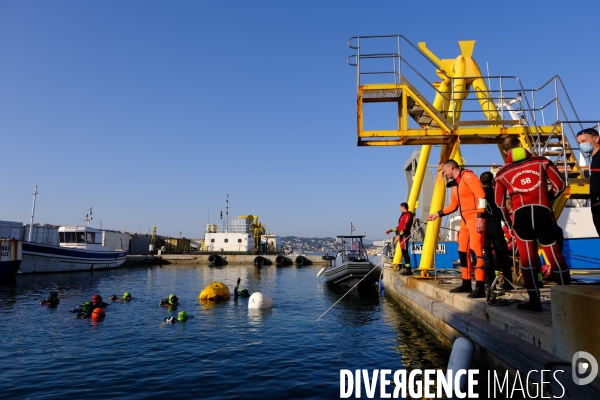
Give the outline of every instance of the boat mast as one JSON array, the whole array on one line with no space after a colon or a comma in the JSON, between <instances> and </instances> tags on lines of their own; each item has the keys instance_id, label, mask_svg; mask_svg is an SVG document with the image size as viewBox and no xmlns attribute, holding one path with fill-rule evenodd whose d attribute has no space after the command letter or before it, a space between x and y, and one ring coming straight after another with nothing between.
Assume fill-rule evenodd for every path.
<instances>
[{"instance_id":1,"label":"boat mast","mask_svg":"<svg viewBox=\"0 0 600 400\"><path fill-rule=\"evenodd\" d=\"M86 221L87 221L87 226L90 227L90 222L93 218L92 217L92 206L90 206L88 210L88 214L87 214L85 219L83 220Z\"/></svg>"},{"instance_id":2,"label":"boat mast","mask_svg":"<svg viewBox=\"0 0 600 400\"><path fill-rule=\"evenodd\" d=\"M29 234L28 241L31 242L32 240L33 227L34 217L35 208L37 191L37 185L34 186L33 202L31 218Z\"/></svg>"}]
</instances>

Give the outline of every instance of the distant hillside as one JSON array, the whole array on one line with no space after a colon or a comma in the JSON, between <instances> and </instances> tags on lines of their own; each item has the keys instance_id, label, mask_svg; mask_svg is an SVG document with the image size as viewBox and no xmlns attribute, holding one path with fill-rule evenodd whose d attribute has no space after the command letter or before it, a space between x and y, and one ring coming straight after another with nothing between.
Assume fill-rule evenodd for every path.
<instances>
[{"instance_id":1,"label":"distant hillside","mask_svg":"<svg viewBox=\"0 0 600 400\"><path fill-rule=\"evenodd\" d=\"M282 244L286 249L301 252L331 252L339 250L340 244L336 242L336 238L331 237L319 238L316 237L312 238L289 236L281 237ZM363 243L366 248L371 246L373 241L363 239Z\"/></svg>"}]
</instances>

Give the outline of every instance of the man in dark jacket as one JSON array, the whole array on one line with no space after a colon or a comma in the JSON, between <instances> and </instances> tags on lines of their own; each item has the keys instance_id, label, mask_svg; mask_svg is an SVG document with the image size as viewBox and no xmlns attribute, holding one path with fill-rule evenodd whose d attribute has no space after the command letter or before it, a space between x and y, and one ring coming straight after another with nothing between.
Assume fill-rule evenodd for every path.
<instances>
[{"instance_id":1,"label":"man in dark jacket","mask_svg":"<svg viewBox=\"0 0 600 400\"><path fill-rule=\"evenodd\" d=\"M600 236L600 150L600 139L598 131L593 128L587 128L577 133L577 140L580 147L581 151L586 157L590 157L589 168L591 207L591 211L594 224L599 236Z\"/></svg>"},{"instance_id":2,"label":"man in dark jacket","mask_svg":"<svg viewBox=\"0 0 600 400\"><path fill-rule=\"evenodd\" d=\"M485 197L487 202L486 213L486 228L483 247L484 253L485 275L487 284L491 285L497 275L497 271L502 271L504 279L512 282L512 263L508 256L508 249L501 224L502 220L501 210L495 203L493 184L494 175L491 172L487 171L480 175L480 180L485 193ZM509 283L503 283L503 289L511 291L512 287ZM494 257L496 261L494 264Z\"/></svg>"}]
</instances>

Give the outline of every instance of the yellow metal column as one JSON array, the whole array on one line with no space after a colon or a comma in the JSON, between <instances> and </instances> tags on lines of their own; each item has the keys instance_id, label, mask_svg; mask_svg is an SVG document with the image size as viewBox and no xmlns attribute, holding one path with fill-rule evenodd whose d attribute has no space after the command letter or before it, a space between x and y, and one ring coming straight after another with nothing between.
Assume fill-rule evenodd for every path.
<instances>
[{"instance_id":1,"label":"yellow metal column","mask_svg":"<svg viewBox=\"0 0 600 400\"><path fill-rule=\"evenodd\" d=\"M462 160L458 140L448 145L442 145L440 153L439 166L436 175L436 181L432 198L430 209L432 213L442 210L444 206L446 194L446 183L441 171L441 166L450 158L454 159L462 166ZM441 224L443 218L438 218L434 221L428 222L427 225L419 268L421 271L421 278L425 278L430 277L428 271L435 269L435 257Z\"/></svg>"},{"instance_id":2,"label":"yellow metal column","mask_svg":"<svg viewBox=\"0 0 600 400\"><path fill-rule=\"evenodd\" d=\"M449 105L448 114L448 121L451 125L451 129L455 123L460 120L460 115L462 108L463 97L466 97L466 80L464 79L466 68L466 61L464 56L458 56L453 65L454 71L454 77L452 84L453 89L452 92L452 99Z\"/></svg>"},{"instance_id":3,"label":"yellow metal column","mask_svg":"<svg viewBox=\"0 0 600 400\"><path fill-rule=\"evenodd\" d=\"M423 145L420 153L416 171L415 170L415 174L408 201L408 206L410 211L415 212L416 210L416 203L417 203L425 174L432 146L433 145Z\"/></svg>"}]
</instances>

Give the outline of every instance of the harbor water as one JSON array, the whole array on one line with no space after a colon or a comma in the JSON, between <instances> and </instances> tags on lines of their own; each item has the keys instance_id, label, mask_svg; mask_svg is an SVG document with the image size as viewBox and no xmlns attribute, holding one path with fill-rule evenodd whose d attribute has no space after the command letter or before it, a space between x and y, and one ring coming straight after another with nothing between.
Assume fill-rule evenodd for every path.
<instances>
[{"instance_id":1,"label":"harbor water","mask_svg":"<svg viewBox=\"0 0 600 400\"><path fill-rule=\"evenodd\" d=\"M0 284L0 390L3 399L22 398L62 399L67 398L197 398L210 399L239 398L340 398L340 369L405 369L446 368L451 349L441 345L387 296L380 297L377 289L348 295L317 323L316 319L344 294L315 276L321 267L188 266L167 265L125 268L119 270L20 276L13 282ZM272 310L247 310L247 298L207 304L198 302L199 292L212 281L223 281L232 291L238 276L243 287L270 295L274 304ZM108 304L105 319L97 322L87 319L79 319L70 311L95 294L100 294ZM167 325L162 320L182 309L195 317L183 323ZM159 306L159 300L174 292L181 302L177 311ZM56 309L38 305L53 290L59 291L60 303ZM126 291L132 292L133 300L126 302L111 302L106 299L115 292L119 297Z\"/></svg>"}]
</instances>

